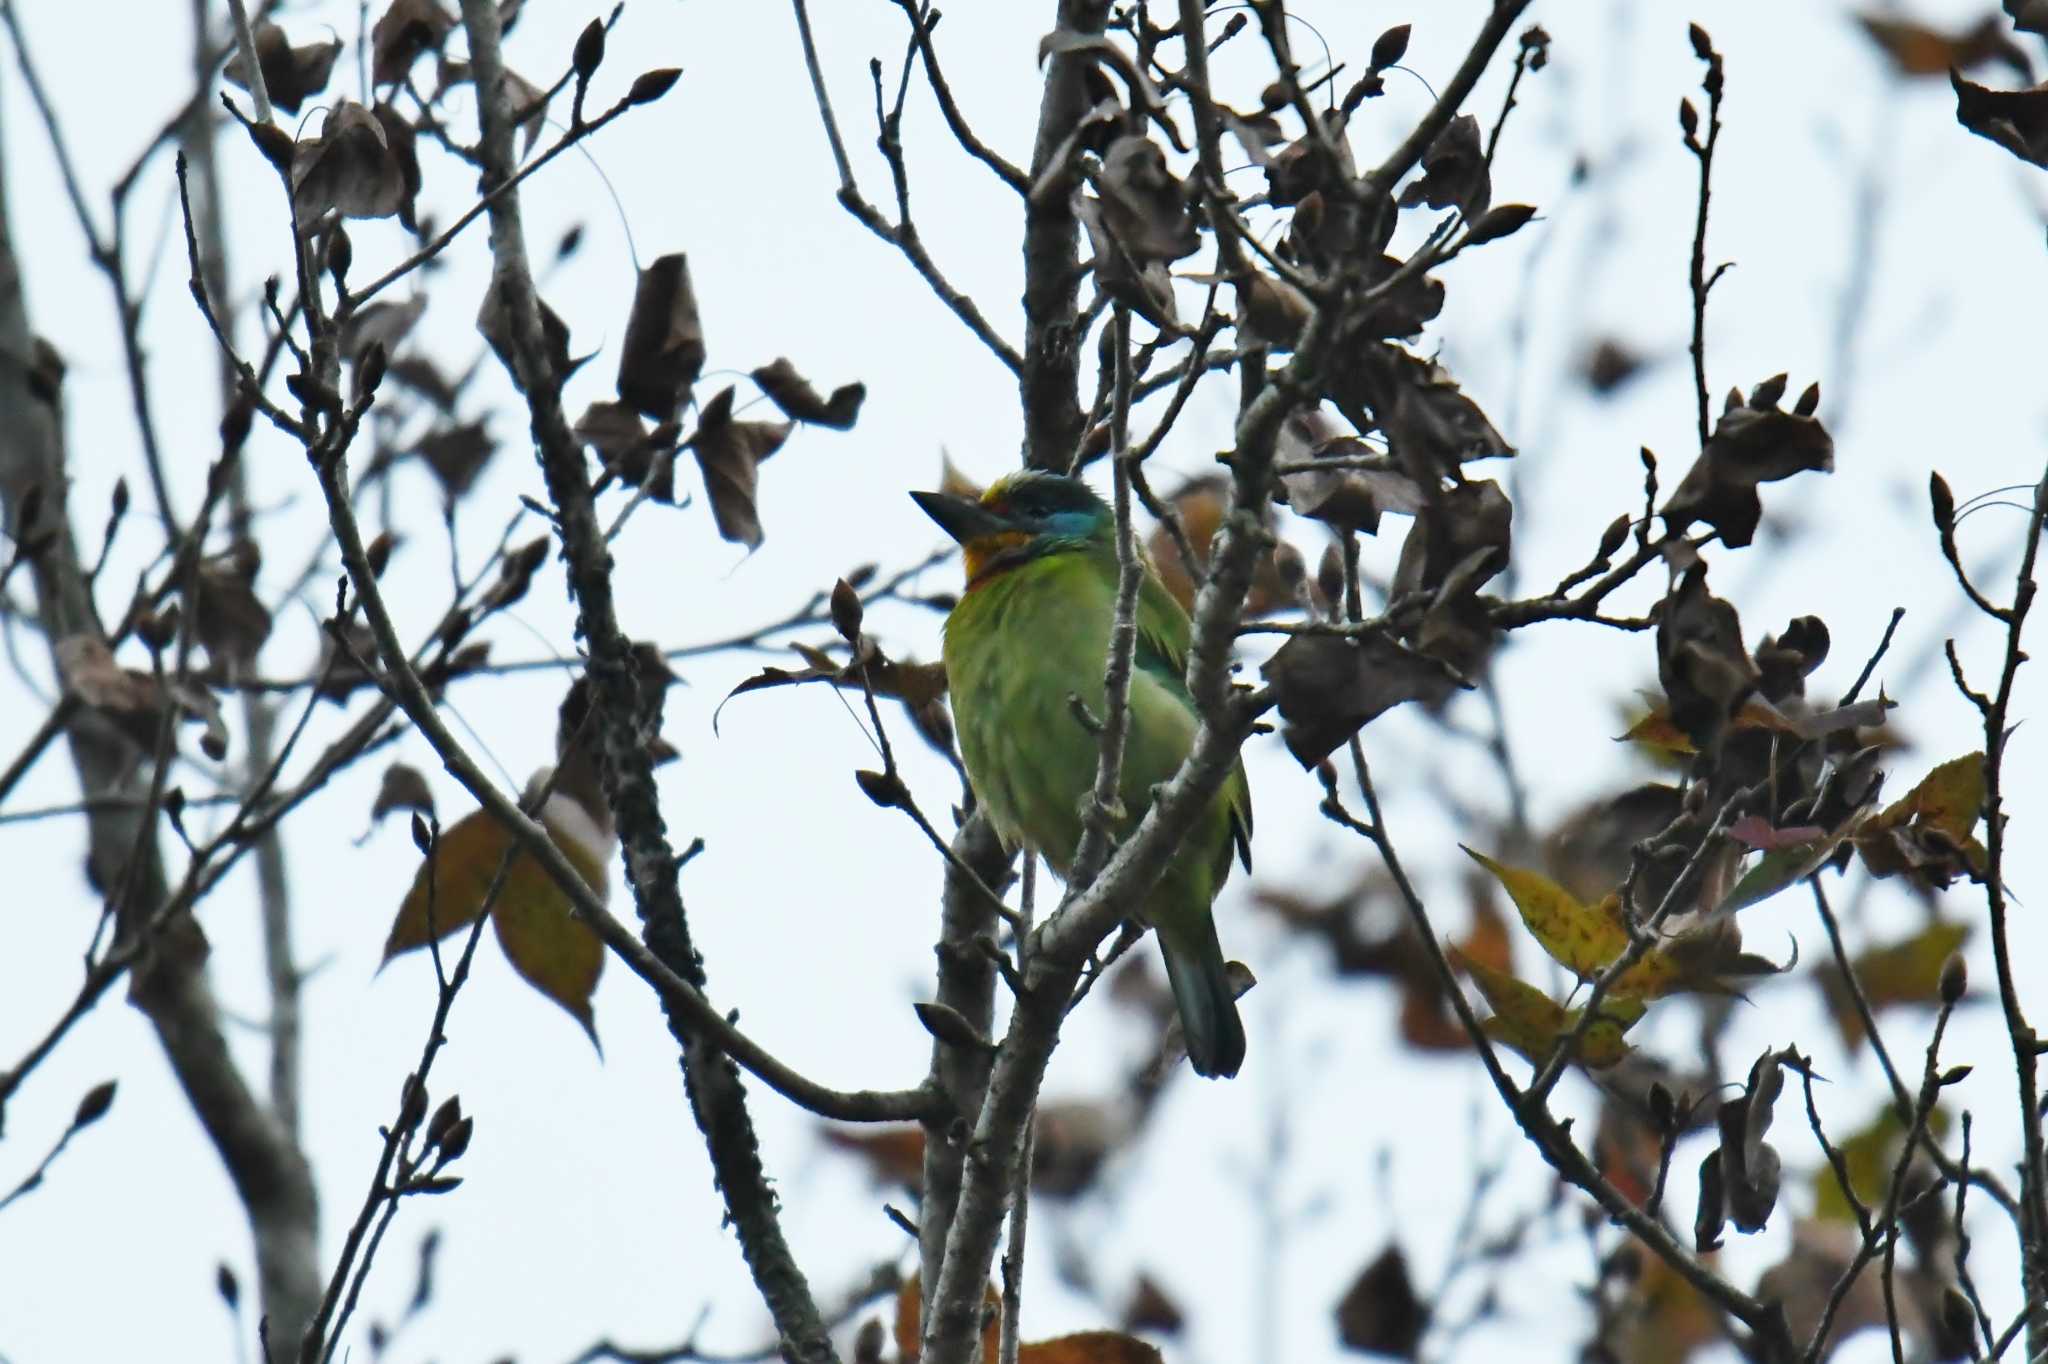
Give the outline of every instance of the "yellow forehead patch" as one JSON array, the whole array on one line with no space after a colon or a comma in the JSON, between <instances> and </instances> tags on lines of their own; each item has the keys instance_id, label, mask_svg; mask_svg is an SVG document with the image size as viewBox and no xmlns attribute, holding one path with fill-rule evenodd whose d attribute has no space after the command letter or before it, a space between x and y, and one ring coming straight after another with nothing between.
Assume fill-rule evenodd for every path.
<instances>
[{"instance_id":1,"label":"yellow forehead patch","mask_svg":"<svg viewBox=\"0 0 2048 1364\"><path fill-rule=\"evenodd\" d=\"M1013 473L999 478L991 484L980 494L979 501L985 507L998 507L1007 502L1020 475Z\"/></svg>"}]
</instances>

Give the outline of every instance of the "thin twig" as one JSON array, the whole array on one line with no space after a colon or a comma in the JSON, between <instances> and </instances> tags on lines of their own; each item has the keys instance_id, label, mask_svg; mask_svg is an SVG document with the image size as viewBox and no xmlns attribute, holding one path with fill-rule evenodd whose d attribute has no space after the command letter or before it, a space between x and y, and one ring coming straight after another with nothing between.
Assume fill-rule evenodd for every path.
<instances>
[{"instance_id":1,"label":"thin twig","mask_svg":"<svg viewBox=\"0 0 2048 1364\"><path fill-rule=\"evenodd\" d=\"M1701 85L1708 98L1707 134L1703 142L1690 127L1683 130L1683 142L1698 160L1699 176L1695 229L1689 266L1689 281L1692 299L1692 331L1689 349L1695 382L1698 436L1703 449L1711 436L1711 415L1705 356L1705 329L1708 295L1719 271L1710 279L1705 271L1705 253L1710 201L1712 161L1722 126L1720 114L1723 85L1723 64L1720 55L1709 46L1704 31L1695 24L1691 30L1698 54L1709 67Z\"/></svg>"},{"instance_id":2,"label":"thin twig","mask_svg":"<svg viewBox=\"0 0 2048 1364\"><path fill-rule=\"evenodd\" d=\"M1021 372L1024 360L996 331L973 300L950 283L929 254L908 215L892 225L860 193L828 95L804 0L792 0L807 69L839 177L838 199L842 207L873 234L899 249L932 291L1012 372ZM900 185L903 174L900 153L885 137L882 145Z\"/></svg>"}]
</instances>

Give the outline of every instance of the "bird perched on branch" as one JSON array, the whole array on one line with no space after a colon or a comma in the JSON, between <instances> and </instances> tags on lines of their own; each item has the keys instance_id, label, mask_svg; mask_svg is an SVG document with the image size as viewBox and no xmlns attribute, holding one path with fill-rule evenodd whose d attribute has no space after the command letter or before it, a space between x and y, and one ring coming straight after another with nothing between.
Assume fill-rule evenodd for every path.
<instances>
[{"instance_id":1,"label":"bird perched on branch","mask_svg":"<svg viewBox=\"0 0 2048 1364\"><path fill-rule=\"evenodd\" d=\"M1094 787L1100 742L1077 711L1075 699L1095 718L1106 714L1105 678L1119 576L1113 511L1078 479L1026 470L995 483L978 500L944 493L915 492L912 497L963 549L968 586L945 623L944 654L959 742L975 794L1007 846L1034 848L1063 878L1069 873L1083 832L1083 804ZM1221 787L1136 913L1157 930L1193 1068L1202 1076L1234 1076L1243 1061L1246 1041L1210 909L1236 853L1248 868L1252 810L1241 763ZM1200 721L1183 679L1190 638L1189 618L1146 563L1137 606L1137 635L1128 695L1128 728L1114 835L1128 834L1151 805L1153 788L1174 775L1191 750Z\"/></svg>"}]
</instances>

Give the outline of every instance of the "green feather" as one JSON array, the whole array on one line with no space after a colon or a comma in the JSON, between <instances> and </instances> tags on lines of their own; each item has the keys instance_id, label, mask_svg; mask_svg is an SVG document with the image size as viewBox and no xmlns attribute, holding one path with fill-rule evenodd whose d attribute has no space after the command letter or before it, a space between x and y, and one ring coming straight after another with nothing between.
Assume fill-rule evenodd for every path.
<instances>
[{"instance_id":1,"label":"green feather","mask_svg":"<svg viewBox=\"0 0 2048 1364\"><path fill-rule=\"evenodd\" d=\"M1118 563L1105 523L1103 534L1059 542L970 586L947 620L945 654L960 747L975 793L1007 844L1034 848L1064 877L1081 837L1081 802L1094 783L1099 743L1072 711L1076 696L1099 718L1105 711L1104 675L1114 611ZM1211 913L1211 902L1230 872L1233 850L1249 865L1251 818L1248 786L1240 763L1206 810L1142 907L1142 916L1158 930L1195 1068L1202 1074L1233 1075L1243 1059L1244 1039ZM1140 594L1125 759L1120 781L1121 838L1143 817L1155 787L1175 774L1192 747L1200 721L1183 679L1191 634L1188 617L1147 567Z\"/></svg>"}]
</instances>

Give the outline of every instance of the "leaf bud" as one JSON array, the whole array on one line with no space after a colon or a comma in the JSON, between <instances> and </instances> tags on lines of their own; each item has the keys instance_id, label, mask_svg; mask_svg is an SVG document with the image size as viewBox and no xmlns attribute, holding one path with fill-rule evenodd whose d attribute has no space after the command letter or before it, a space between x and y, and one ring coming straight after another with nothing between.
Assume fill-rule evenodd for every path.
<instances>
[{"instance_id":1,"label":"leaf bud","mask_svg":"<svg viewBox=\"0 0 2048 1364\"><path fill-rule=\"evenodd\" d=\"M474 1117L464 1116L454 1123L440 1141L440 1162L444 1164L454 1161L464 1154L472 1138L474 1127Z\"/></svg>"},{"instance_id":2,"label":"leaf bud","mask_svg":"<svg viewBox=\"0 0 2048 1364\"><path fill-rule=\"evenodd\" d=\"M378 534L367 547L366 556L373 578L381 578L388 564L398 539L391 531L387 530Z\"/></svg>"},{"instance_id":3,"label":"leaf bud","mask_svg":"<svg viewBox=\"0 0 2048 1364\"><path fill-rule=\"evenodd\" d=\"M117 1081L109 1080L96 1085L81 1098L74 1115L72 1126L73 1131L90 1125L105 1116L110 1109L116 1092Z\"/></svg>"},{"instance_id":4,"label":"leaf bud","mask_svg":"<svg viewBox=\"0 0 2048 1364\"><path fill-rule=\"evenodd\" d=\"M1674 1126L1676 1115L1676 1105L1670 1090L1660 1081L1654 1081L1649 1088L1647 1099L1649 1110L1654 1124L1661 1133L1669 1133Z\"/></svg>"},{"instance_id":5,"label":"leaf bud","mask_svg":"<svg viewBox=\"0 0 2048 1364\"><path fill-rule=\"evenodd\" d=\"M1604 562L1612 558L1624 542L1633 523L1631 516L1626 513L1617 516L1604 531L1598 547L1596 558L1600 561Z\"/></svg>"},{"instance_id":6,"label":"leaf bud","mask_svg":"<svg viewBox=\"0 0 2048 1364\"><path fill-rule=\"evenodd\" d=\"M440 1145L449 1134L451 1130L462 1118L459 1096L452 1095L436 1108L425 1129L424 1140L428 1146Z\"/></svg>"},{"instance_id":7,"label":"leaf bud","mask_svg":"<svg viewBox=\"0 0 2048 1364\"><path fill-rule=\"evenodd\" d=\"M1955 506L1953 495L1944 478L1937 472L1929 472L1929 493L1935 527L1943 534L1949 533L1953 525Z\"/></svg>"},{"instance_id":8,"label":"leaf bud","mask_svg":"<svg viewBox=\"0 0 2048 1364\"><path fill-rule=\"evenodd\" d=\"M1400 62L1408 47L1411 26L1406 23L1387 29L1374 42L1370 55L1370 68L1375 71L1383 70Z\"/></svg>"},{"instance_id":9,"label":"leaf bud","mask_svg":"<svg viewBox=\"0 0 2048 1364\"><path fill-rule=\"evenodd\" d=\"M1306 566L1302 555L1295 546L1283 542L1273 551L1273 563L1278 576L1291 592L1298 591L1306 579Z\"/></svg>"},{"instance_id":10,"label":"leaf bud","mask_svg":"<svg viewBox=\"0 0 2048 1364\"><path fill-rule=\"evenodd\" d=\"M279 171L288 174L291 170L294 152L294 141L290 134L272 123L250 123L248 127L250 135L260 153Z\"/></svg>"},{"instance_id":11,"label":"leaf bud","mask_svg":"<svg viewBox=\"0 0 2048 1364\"><path fill-rule=\"evenodd\" d=\"M680 78L681 70L674 68L664 68L645 72L634 81L627 94L627 102L632 105L642 105L654 102L666 94Z\"/></svg>"},{"instance_id":12,"label":"leaf bud","mask_svg":"<svg viewBox=\"0 0 2048 1364\"><path fill-rule=\"evenodd\" d=\"M840 578L830 592L830 614L835 628L849 644L854 644L860 636L864 615L864 608L856 590L846 579Z\"/></svg>"},{"instance_id":13,"label":"leaf bud","mask_svg":"<svg viewBox=\"0 0 2048 1364\"><path fill-rule=\"evenodd\" d=\"M353 256L352 240L341 226L337 225L328 236L325 254L325 265L338 289L345 289L345 281L352 264Z\"/></svg>"},{"instance_id":14,"label":"leaf bud","mask_svg":"<svg viewBox=\"0 0 2048 1364\"><path fill-rule=\"evenodd\" d=\"M399 1131L407 1131L418 1125L426 1113L427 1093L417 1074L409 1073L402 1086L401 1105L397 1126Z\"/></svg>"},{"instance_id":15,"label":"leaf bud","mask_svg":"<svg viewBox=\"0 0 2048 1364\"><path fill-rule=\"evenodd\" d=\"M1476 245L1506 237L1518 231L1534 218L1536 211L1533 205L1510 203L1495 206L1480 217L1468 230L1466 245Z\"/></svg>"},{"instance_id":16,"label":"leaf bud","mask_svg":"<svg viewBox=\"0 0 2048 1364\"><path fill-rule=\"evenodd\" d=\"M602 62L605 52L606 31L602 20L593 18L581 32L575 44L572 55L572 65L579 83L587 83Z\"/></svg>"},{"instance_id":17,"label":"leaf bud","mask_svg":"<svg viewBox=\"0 0 2048 1364\"><path fill-rule=\"evenodd\" d=\"M856 780L861 789L873 803L883 808L907 807L909 803L909 793L898 776L889 772L879 772L868 769L858 769L855 773Z\"/></svg>"},{"instance_id":18,"label":"leaf bud","mask_svg":"<svg viewBox=\"0 0 2048 1364\"><path fill-rule=\"evenodd\" d=\"M1939 992L1942 1005L1952 1008L1962 999L1967 990L1968 978L1966 962L1961 953L1951 953L1942 967L1939 979Z\"/></svg>"}]
</instances>

